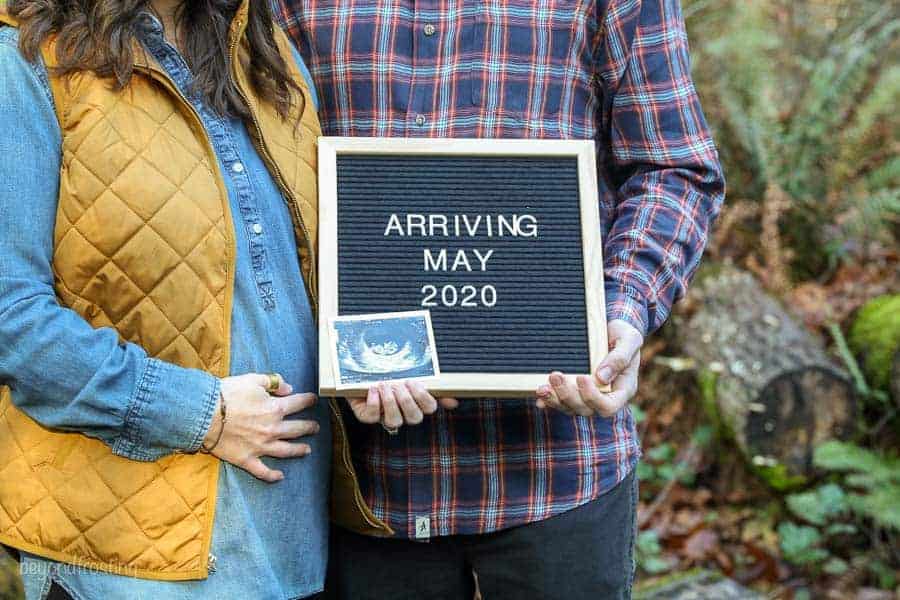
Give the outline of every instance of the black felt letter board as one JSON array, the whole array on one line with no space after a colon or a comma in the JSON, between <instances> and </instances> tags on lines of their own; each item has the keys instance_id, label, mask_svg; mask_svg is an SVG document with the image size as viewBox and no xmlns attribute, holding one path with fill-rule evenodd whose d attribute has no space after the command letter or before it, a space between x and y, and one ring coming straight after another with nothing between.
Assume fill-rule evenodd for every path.
<instances>
[{"instance_id":1,"label":"black felt letter board","mask_svg":"<svg viewBox=\"0 0 900 600\"><path fill-rule=\"evenodd\" d=\"M567 373L590 373L577 161L576 157L484 157L346 154L337 156L338 259L339 315L430 309L431 314L442 373L548 373L557 369ZM531 215L519 223L536 227L536 236L514 235L497 225L501 215L509 225L516 216ZM407 215L420 215L426 220L447 221L447 229L407 230ZM467 217L457 237L454 225L458 214ZM431 285L437 292L426 307L422 304L431 294ZM480 259L494 251L483 265ZM446 266L440 259L446 249ZM413 216L414 226L422 221Z\"/></svg>"}]
</instances>

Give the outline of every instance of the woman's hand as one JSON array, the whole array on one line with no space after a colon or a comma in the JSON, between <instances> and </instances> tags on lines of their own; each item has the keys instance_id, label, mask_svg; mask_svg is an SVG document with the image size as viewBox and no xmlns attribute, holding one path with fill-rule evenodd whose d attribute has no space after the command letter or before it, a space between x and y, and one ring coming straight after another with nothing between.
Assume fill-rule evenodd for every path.
<instances>
[{"instance_id":1,"label":"woman's hand","mask_svg":"<svg viewBox=\"0 0 900 600\"><path fill-rule=\"evenodd\" d=\"M594 377L579 376L573 381L567 378L561 372L555 372L550 375L548 385L541 386L537 391L537 407L542 408L551 407L570 415L589 416L597 414L606 417L610 417L619 411L635 394L637 390L640 361L640 350L644 341L643 335L635 328L623 320L613 320L608 325L608 336L611 350L601 363ZM604 393L598 386L611 384L611 391Z\"/></svg>"},{"instance_id":2,"label":"woman's hand","mask_svg":"<svg viewBox=\"0 0 900 600\"><path fill-rule=\"evenodd\" d=\"M278 375L279 384L278 389L271 393L267 391L271 382L269 375L255 374L224 378L221 385L222 397L226 403L226 421L223 429L219 404L216 408L213 421L204 441L205 448L215 444L211 453L219 458L243 469L261 480L272 483L285 479L283 472L267 467L259 457L266 456L281 458L303 457L311 453L311 447L307 444L286 441L318 433L320 426L317 421L289 419L285 417L314 406L318 397L313 393L291 394L292 388Z\"/></svg>"},{"instance_id":3,"label":"woman's hand","mask_svg":"<svg viewBox=\"0 0 900 600\"><path fill-rule=\"evenodd\" d=\"M394 432L404 424L413 425L421 423L425 415L432 415L439 406L446 409L455 409L459 402L453 398L445 398L435 399L419 381L409 381L404 383L383 383L370 387L366 398L350 398L349 402L355 416L360 422L372 424L380 422L387 430Z\"/></svg>"}]
</instances>

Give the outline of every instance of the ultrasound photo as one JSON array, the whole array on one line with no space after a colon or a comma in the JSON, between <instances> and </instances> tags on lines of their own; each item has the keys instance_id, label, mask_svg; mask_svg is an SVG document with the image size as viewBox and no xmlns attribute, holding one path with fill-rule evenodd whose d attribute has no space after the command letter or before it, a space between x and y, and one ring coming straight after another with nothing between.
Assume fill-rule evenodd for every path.
<instances>
[{"instance_id":1,"label":"ultrasound photo","mask_svg":"<svg viewBox=\"0 0 900 600\"><path fill-rule=\"evenodd\" d=\"M424 379L438 377L440 373L429 311L403 312L337 317L331 320L332 346L337 384L336 389L361 388L380 382Z\"/></svg>"}]
</instances>

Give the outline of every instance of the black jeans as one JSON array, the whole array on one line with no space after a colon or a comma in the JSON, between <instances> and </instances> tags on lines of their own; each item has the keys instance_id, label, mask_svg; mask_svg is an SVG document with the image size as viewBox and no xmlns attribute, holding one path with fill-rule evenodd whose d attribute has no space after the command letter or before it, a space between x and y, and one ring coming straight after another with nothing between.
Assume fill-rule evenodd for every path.
<instances>
[{"instance_id":1,"label":"black jeans","mask_svg":"<svg viewBox=\"0 0 900 600\"><path fill-rule=\"evenodd\" d=\"M54 582L52 584L49 592L45 599L46 600L73 600L66 590Z\"/></svg>"},{"instance_id":2,"label":"black jeans","mask_svg":"<svg viewBox=\"0 0 900 600\"><path fill-rule=\"evenodd\" d=\"M630 598L634 571L634 547L637 493L637 482L633 471L621 484L593 502L544 521L480 536L455 536L433 539L428 542L368 537L333 527L326 597L337 600L473 600L475 588L474 571L484 600L520 599L561 600L617 600Z\"/></svg>"}]
</instances>

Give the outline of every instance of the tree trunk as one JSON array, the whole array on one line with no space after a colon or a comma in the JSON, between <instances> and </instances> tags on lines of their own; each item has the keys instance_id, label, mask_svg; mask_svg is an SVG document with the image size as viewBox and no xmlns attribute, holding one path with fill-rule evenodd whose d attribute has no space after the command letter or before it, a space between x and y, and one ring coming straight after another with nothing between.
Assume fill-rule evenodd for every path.
<instances>
[{"instance_id":1,"label":"tree trunk","mask_svg":"<svg viewBox=\"0 0 900 600\"><path fill-rule=\"evenodd\" d=\"M900 328L900 294L881 296L870 301L859 310L850 331L848 341L853 351L861 360L868 383L873 387L891 393L896 403L900 403Z\"/></svg>"},{"instance_id":2,"label":"tree trunk","mask_svg":"<svg viewBox=\"0 0 900 600\"><path fill-rule=\"evenodd\" d=\"M831 361L820 341L786 312L749 273L728 266L710 271L697 284L698 308L679 333L686 352L699 365L701 388L705 402L759 474L776 489L787 489L806 482L813 472L812 458L814 447L829 439L846 439L852 432L856 412L854 391L848 375Z\"/></svg>"}]
</instances>

